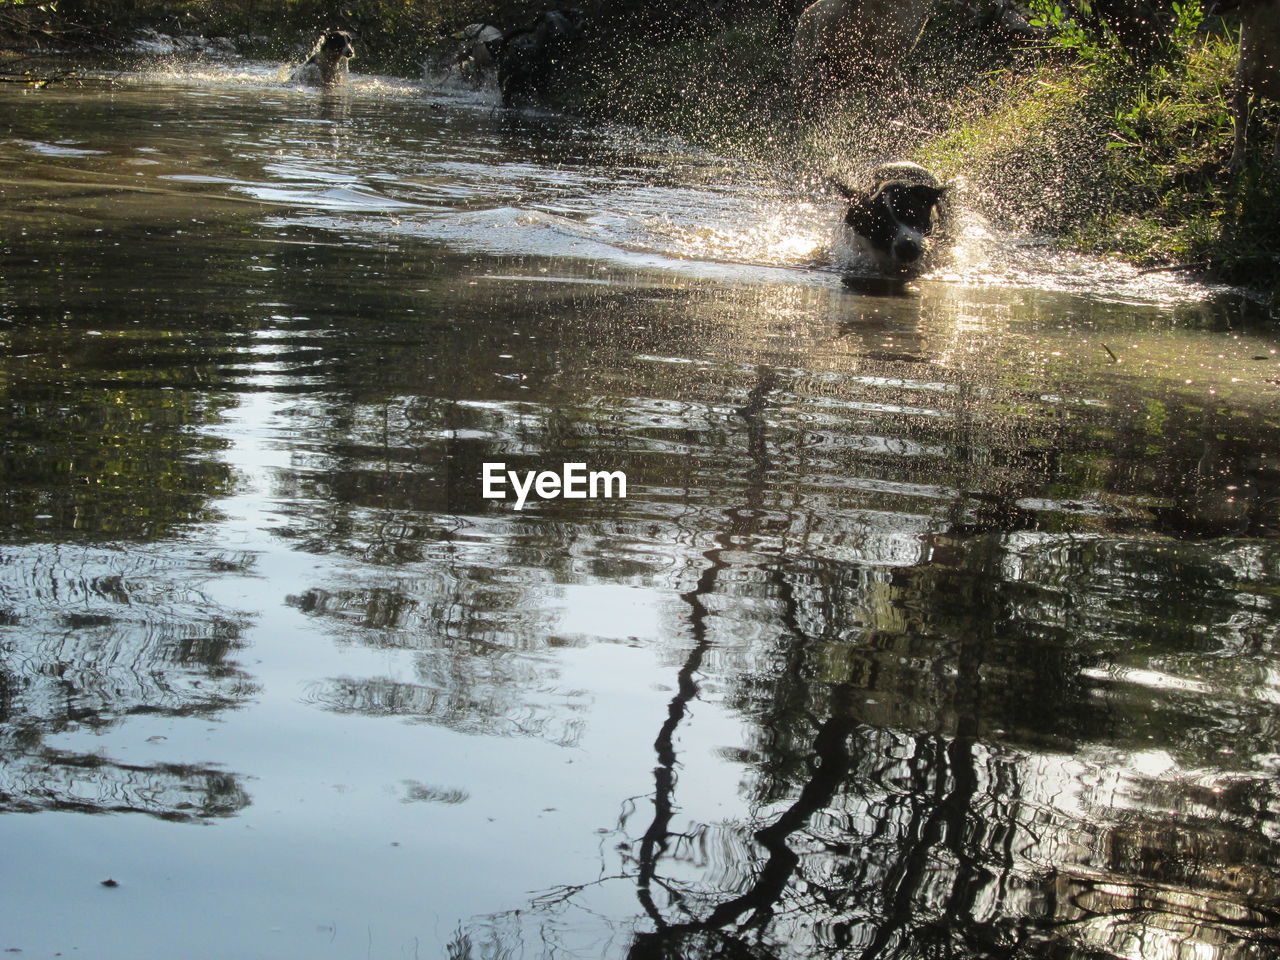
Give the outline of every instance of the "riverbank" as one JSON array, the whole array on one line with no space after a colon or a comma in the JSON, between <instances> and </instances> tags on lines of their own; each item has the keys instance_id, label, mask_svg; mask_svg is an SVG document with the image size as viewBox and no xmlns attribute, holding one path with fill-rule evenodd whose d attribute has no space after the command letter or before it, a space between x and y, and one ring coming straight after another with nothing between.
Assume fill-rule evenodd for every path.
<instances>
[{"instance_id":1,"label":"riverbank","mask_svg":"<svg viewBox=\"0 0 1280 960\"><path fill-rule=\"evenodd\" d=\"M1280 194L1268 147L1280 114L1273 103L1257 110L1250 162L1239 175L1226 170L1234 122L1228 102L1238 47L1233 19L1206 16L1198 0L1180 4L1153 48L1138 56L1105 28L1078 25L1045 0L1035 0L1027 11L1041 30L1035 41L1002 32L989 4L942 4L914 57L901 91L832 104L819 124L798 126L790 97L789 22L773 8L745 3L694 18L677 18L666 5L587 4L593 34L559 86L552 106L592 119L624 122L787 163L814 180L870 156L911 156L961 183L967 202L1006 229L1043 232L1082 252L1123 258L1146 269L1177 270L1259 289L1275 301L1280 261ZM365 0L338 9L323 0L236 2L217 5L121 0L107 4L64 0L56 12L28 5L0 6L11 43L21 25L37 46L119 46L145 29L197 37L247 55L288 60L322 24L337 23L359 33L361 70L414 75L450 30L471 19L517 24L538 8L536 4L476 2L450 6Z\"/></svg>"},{"instance_id":2,"label":"riverbank","mask_svg":"<svg viewBox=\"0 0 1280 960\"><path fill-rule=\"evenodd\" d=\"M1021 76L1006 73L992 80L1001 88L990 108L955 120L946 133L923 144L918 157L948 175L963 176L975 184L988 203L1029 228L1053 232L1081 252L1119 256L1152 269L1183 269L1224 281L1265 289L1274 300L1280 258L1280 192L1270 150L1280 112L1268 103L1255 112L1248 163L1239 174L1228 170L1234 120L1229 101L1239 46L1231 20L1205 18L1198 3L1187 3L1154 58L1140 63L1116 43L1073 44L1065 33L1057 33L1049 52L1058 54Z\"/></svg>"},{"instance_id":3,"label":"riverbank","mask_svg":"<svg viewBox=\"0 0 1280 960\"><path fill-rule=\"evenodd\" d=\"M1039 37L1009 36L975 10L955 5L943 9L929 25L899 94L855 96L827 110L821 120L797 131L790 97L789 51L771 22L763 19L663 46L656 55L626 49L598 64L572 94L579 109L771 157L782 149L816 181L864 157L908 156L959 183L966 202L1005 229L1049 234L1079 252L1120 258L1145 269L1177 271L1254 288L1274 303L1280 286L1280 187L1269 148L1280 122L1280 110L1265 101L1254 113L1247 165L1239 174L1228 170L1234 122L1229 100L1238 53L1238 25L1229 17L1206 17L1198 1L1187 0L1154 49L1138 57L1108 32L1093 40L1071 21L1033 16Z\"/></svg>"}]
</instances>

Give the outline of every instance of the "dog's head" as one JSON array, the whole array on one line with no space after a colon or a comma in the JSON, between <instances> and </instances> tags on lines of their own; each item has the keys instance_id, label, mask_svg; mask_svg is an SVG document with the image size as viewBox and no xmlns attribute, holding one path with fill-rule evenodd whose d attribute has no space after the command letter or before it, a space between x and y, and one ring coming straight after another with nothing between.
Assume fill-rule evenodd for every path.
<instances>
[{"instance_id":1,"label":"dog's head","mask_svg":"<svg viewBox=\"0 0 1280 960\"><path fill-rule=\"evenodd\" d=\"M869 201L878 227L869 238L874 248L885 250L895 266L906 269L914 267L924 255L928 241L934 231L936 211L946 188L894 180L881 183Z\"/></svg>"},{"instance_id":2,"label":"dog's head","mask_svg":"<svg viewBox=\"0 0 1280 960\"><path fill-rule=\"evenodd\" d=\"M333 29L325 32L318 41L315 55L335 61L355 58L355 50L350 33L344 30Z\"/></svg>"},{"instance_id":3,"label":"dog's head","mask_svg":"<svg viewBox=\"0 0 1280 960\"><path fill-rule=\"evenodd\" d=\"M861 191L836 185L850 202L844 221L875 259L878 267L885 273L910 276L921 269L939 224L943 199L948 189L931 173L915 163L899 162L882 165L872 173L870 190Z\"/></svg>"}]
</instances>

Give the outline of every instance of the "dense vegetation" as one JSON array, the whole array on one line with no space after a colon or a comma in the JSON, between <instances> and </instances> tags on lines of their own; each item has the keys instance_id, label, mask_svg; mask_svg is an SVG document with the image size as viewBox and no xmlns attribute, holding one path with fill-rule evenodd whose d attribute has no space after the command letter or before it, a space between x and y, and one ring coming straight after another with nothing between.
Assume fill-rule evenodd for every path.
<instances>
[{"instance_id":1,"label":"dense vegetation","mask_svg":"<svg viewBox=\"0 0 1280 960\"><path fill-rule=\"evenodd\" d=\"M857 163L846 145L916 157L952 176L963 176L972 198L985 212L1021 227L1052 232L1089 251L1120 254L1147 265L1185 265L1229 280L1274 287L1280 241L1280 189L1269 151L1280 111L1271 103L1255 113L1251 162L1240 175L1226 171L1232 124L1229 99L1238 43L1235 21L1203 0L1028 0L1019 9L1039 30L1033 39L1001 32L998 0L943 1L910 65L902 91L851 95L814 126L797 124L790 98L789 42L803 0L578 0L593 30L582 56L560 89L561 106L583 115L651 126L776 157L783 140L789 157L816 173L834 163ZM549 0L62 0L0 0L0 37L58 45L119 43L144 24L166 32L230 37L249 53L286 57L327 24L348 27L359 36L362 69L416 74L432 51L447 51L451 32L471 21L518 25L552 4Z\"/></svg>"},{"instance_id":2,"label":"dense vegetation","mask_svg":"<svg viewBox=\"0 0 1280 960\"><path fill-rule=\"evenodd\" d=\"M1024 73L1003 72L991 81L1002 89L992 108L954 117L947 132L923 147L923 158L950 173L964 172L1020 222L1066 234L1083 250L1120 253L1144 264L1185 265L1232 281L1274 287L1280 259L1280 181L1270 156L1279 113L1272 103L1254 113L1250 162L1239 175L1225 169L1232 142L1233 118L1229 105L1239 41L1231 17L1209 16L1199 0L1175 2L1140 44L1125 43L1106 20L1089 25L1067 15L1055 0L1034 0L1030 5L1048 35L1042 53Z\"/></svg>"}]
</instances>

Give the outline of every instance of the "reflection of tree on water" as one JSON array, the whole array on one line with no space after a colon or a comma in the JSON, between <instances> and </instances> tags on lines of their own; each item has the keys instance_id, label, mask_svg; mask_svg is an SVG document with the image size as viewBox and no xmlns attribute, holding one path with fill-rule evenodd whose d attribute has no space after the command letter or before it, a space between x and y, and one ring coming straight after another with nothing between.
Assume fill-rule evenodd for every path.
<instances>
[{"instance_id":1,"label":"reflection of tree on water","mask_svg":"<svg viewBox=\"0 0 1280 960\"><path fill-rule=\"evenodd\" d=\"M958 640L943 699L934 700L936 732L909 733L882 726L865 694L892 690L802 635L786 637L792 648L808 646L830 673L823 679L812 657L779 675L779 687L799 685L805 702L828 711L820 722L794 710L778 768L761 770L765 787L791 801L752 833L758 852L737 863L738 875L718 876L726 893L662 877L661 862L669 841L682 836L671 824L675 803L668 727L660 738L655 815L629 871L654 929L635 935L628 955L639 958L800 955L877 958L1019 956L1264 957L1280 942L1280 913L1276 909L1275 786L1264 780L1241 777L1235 787L1210 787L1195 776L1168 781L1120 764L1109 774L1101 756L1069 759L996 743L986 724L1006 723L1013 705L983 701L985 659L1005 660L995 628ZM702 827L726 858L744 850L736 827ZM796 771L789 757L808 725L808 770ZM784 599L805 581L798 578L775 594L791 608L779 618L799 623L799 607ZM999 560L989 541L972 556L975 573ZM769 699L758 697L762 726L782 718ZM780 588L787 578L781 566L773 568ZM666 894L660 907L649 893L656 889ZM681 673L702 655L696 648Z\"/></svg>"},{"instance_id":2,"label":"reflection of tree on water","mask_svg":"<svg viewBox=\"0 0 1280 960\"><path fill-rule=\"evenodd\" d=\"M681 597L689 605L693 645L678 674L677 691L669 705L668 716L654 743L658 763L655 769L654 818L642 838L636 859L636 882L639 901L657 929L651 934L638 934L629 953L635 958L661 957L690 938L716 933L716 938L701 941L712 944L721 955L739 945L740 938L723 932L748 910L757 918L747 926L762 925L781 894L798 859L784 844L789 830L784 818L755 835L770 855L755 884L740 896L716 906L705 920L670 924L653 895L653 886L660 883L659 862L668 849L675 806L677 760L674 742L676 732L698 692L696 679L711 641L708 620L711 615L705 600L714 593L718 578L730 565L725 555L736 541L749 539L770 466L762 412L776 379L768 372L761 372L740 413L747 425L747 448L753 463L746 486L745 507L727 515L727 529L717 535L717 546L705 554L707 563L694 588ZM839 782L841 764L825 757L824 780ZM687 911L684 895L673 885L662 884L672 903ZM803 819L807 814L798 802L794 815Z\"/></svg>"},{"instance_id":3,"label":"reflection of tree on water","mask_svg":"<svg viewBox=\"0 0 1280 960\"><path fill-rule=\"evenodd\" d=\"M631 884L639 901L639 918L615 922L633 958L823 956L886 960L999 957L1261 960L1279 949L1280 792L1264 758L1275 751L1275 602L1265 593L1280 557L1267 543L1170 543L1165 547L1090 534L992 533L984 522L929 535L916 565L878 567L797 553L761 528L760 492L770 467L760 415L773 383L762 377L742 410L754 464L740 506L727 508L695 585L683 595L692 637L656 740L652 817L600 880L550 890L525 913L476 925L458 936L450 955L605 955L569 949L573 910L596 886ZM735 648L731 599L765 600L774 641L741 666L730 702L755 725L750 790L759 812L750 823L679 823L677 740L715 652ZM515 948L536 922L544 950Z\"/></svg>"},{"instance_id":4,"label":"reflection of tree on water","mask_svg":"<svg viewBox=\"0 0 1280 960\"><path fill-rule=\"evenodd\" d=\"M456 729L573 742L583 703L557 701L551 607L559 585L618 581L677 588L691 636L657 740L652 817L641 826L629 807L600 880L552 891L532 912L460 933L455 955L474 955L485 935L498 955L540 918L550 939L567 933L559 920L606 884L626 888L631 919L610 909L607 921L635 956L820 955L889 958L1000 956L1245 958L1275 943L1276 791L1265 758L1274 753L1276 551L1268 543L1180 542L1165 538L1268 531L1274 476L1249 451L1275 447L1273 427L1260 439L1172 394L1159 416L1125 380L1087 378L1048 397L1042 374L967 368L963 356L993 332L921 317L916 325L851 323L840 339L847 352L764 342L752 327L708 321L745 307L721 288L695 309L639 314L615 292L556 303L543 322L521 324L556 344L553 350L513 348L509 304L450 303L451 326L352 326L315 344L343 391L332 405L300 404L293 421L305 444L280 496L295 505L280 535L369 564L364 582L319 585L290 601L350 642L409 651L412 677L330 678L309 691L323 708L424 720ZM744 764L754 812L748 823L684 820L676 749L694 703L721 686L755 733ZM608 455L644 492L613 512L550 502L517 518L477 499L479 463L507 457L523 466ZM1227 507L1217 497L1243 475L1249 489ZM696 358L710 351L717 363L635 363ZM452 377L437 379L440 356L450 356Z\"/></svg>"},{"instance_id":5,"label":"reflection of tree on water","mask_svg":"<svg viewBox=\"0 0 1280 960\"><path fill-rule=\"evenodd\" d=\"M901 656L873 657L870 671L855 667L858 651L850 644L843 655L789 628L802 621L797 588L806 581L776 566L781 601L789 646L822 655L826 677L811 662L778 674L779 685L801 684L806 702L826 704L827 719L790 724L794 748L804 723L812 730L808 772L780 769L771 775L792 802L753 836L764 854L738 882L743 892L717 901L684 889L667 904L696 918L672 923L651 912L656 930L635 937L633 957L753 955L785 944L787 955L865 957L1077 955L1163 957L1262 957L1280 941L1273 868L1280 854L1274 840L1277 793L1271 781L1241 777L1236 789L1200 785L1194 777L1160 781L1135 768L1106 774L1102 763L1043 756L989 741L1028 704L985 697L1000 690L983 679L988 667L1011 659L997 616L974 618L971 604L999 612L998 585L992 577L1002 559L993 538L969 544L957 570L914 571L899 577L907 603L922 585L952 597L990 585L988 598L969 594L956 612L949 669L933 669L935 692L925 676L910 703L865 706L867 692L889 693L903 681L876 679L877 669ZM868 721L880 706L909 706L938 732L912 734ZM1053 728L1072 703L1043 701L1044 717L1022 716L1023 728ZM758 697L759 718L773 736L780 697ZM919 632L947 625L943 615L917 625ZM911 652L886 646L886 655ZM1034 677L1034 668L1009 672Z\"/></svg>"},{"instance_id":6,"label":"reflection of tree on water","mask_svg":"<svg viewBox=\"0 0 1280 960\"><path fill-rule=\"evenodd\" d=\"M305 699L329 712L394 717L423 722L469 734L532 737L568 746L581 737L580 694L557 690L555 665L536 655L545 648L546 615L523 604L523 588L518 584L482 583L487 571L460 564L431 571L383 572L377 586L315 589L288 601L309 615L327 621L340 641L411 653L413 676L332 677L311 685Z\"/></svg>"},{"instance_id":7,"label":"reflection of tree on water","mask_svg":"<svg viewBox=\"0 0 1280 960\"><path fill-rule=\"evenodd\" d=\"M176 821L234 814L250 802L235 773L186 763L128 764L98 754L52 748L45 740L83 728L100 731L132 717L209 717L244 702L256 689L231 658L240 645L240 625L193 586L216 569L243 559L210 555L184 559L126 550L34 546L8 548L0 558L0 723L0 811L141 812Z\"/></svg>"}]
</instances>

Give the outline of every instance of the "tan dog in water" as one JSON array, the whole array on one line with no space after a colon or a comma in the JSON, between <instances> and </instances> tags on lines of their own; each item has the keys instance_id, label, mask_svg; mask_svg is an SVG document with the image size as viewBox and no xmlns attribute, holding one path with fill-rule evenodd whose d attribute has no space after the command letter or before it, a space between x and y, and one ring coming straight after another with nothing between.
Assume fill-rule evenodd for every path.
<instances>
[{"instance_id":1,"label":"tan dog in water","mask_svg":"<svg viewBox=\"0 0 1280 960\"><path fill-rule=\"evenodd\" d=\"M1238 4L1241 21L1241 54L1236 73L1233 106L1235 118L1235 135L1233 151L1228 168L1238 172L1244 166L1247 141L1247 127L1251 101L1259 97L1280 100L1280 0L1253 0ZM1274 157L1280 163L1280 133L1277 132Z\"/></svg>"},{"instance_id":2,"label":"tan dog in water","mask_svg":"<svg viewBox=\"0 0 1280 960\"><path fill-rule=\"evenodd\" d=\"M342 81L349 71L348 61L356 55L350 34L346 31L334 29L325 31L317 41L307 59L294 73L294 81L315 86L332 86Z\"/></svg>"},{"instance_id":3,"label":"tan dog in water","mask_svg":"<svg viewBox=\"0 0 1280 960\"><path fill-rule=\"evenodd\" d=\"M917 43L933 9L933 0L818 0L802 12L797 24L792 47L794 87L802 102L812 102L848 86L859 75L881 78L895 74Z\"/></svg>"},{"instance_id":4,"label":"tan dog in water","mask_svg":"<svg viewBox=\"0 0 1280 960\"><path fill-rule=\"evenodd\" d=\"M497 62L493 52L503 47L504 35L501 29L491 24L483 23L473 23L452 35L458 46L455 62L459 78L470 86L478 87L497 73Z\"/></svg>"}]
</instances>

